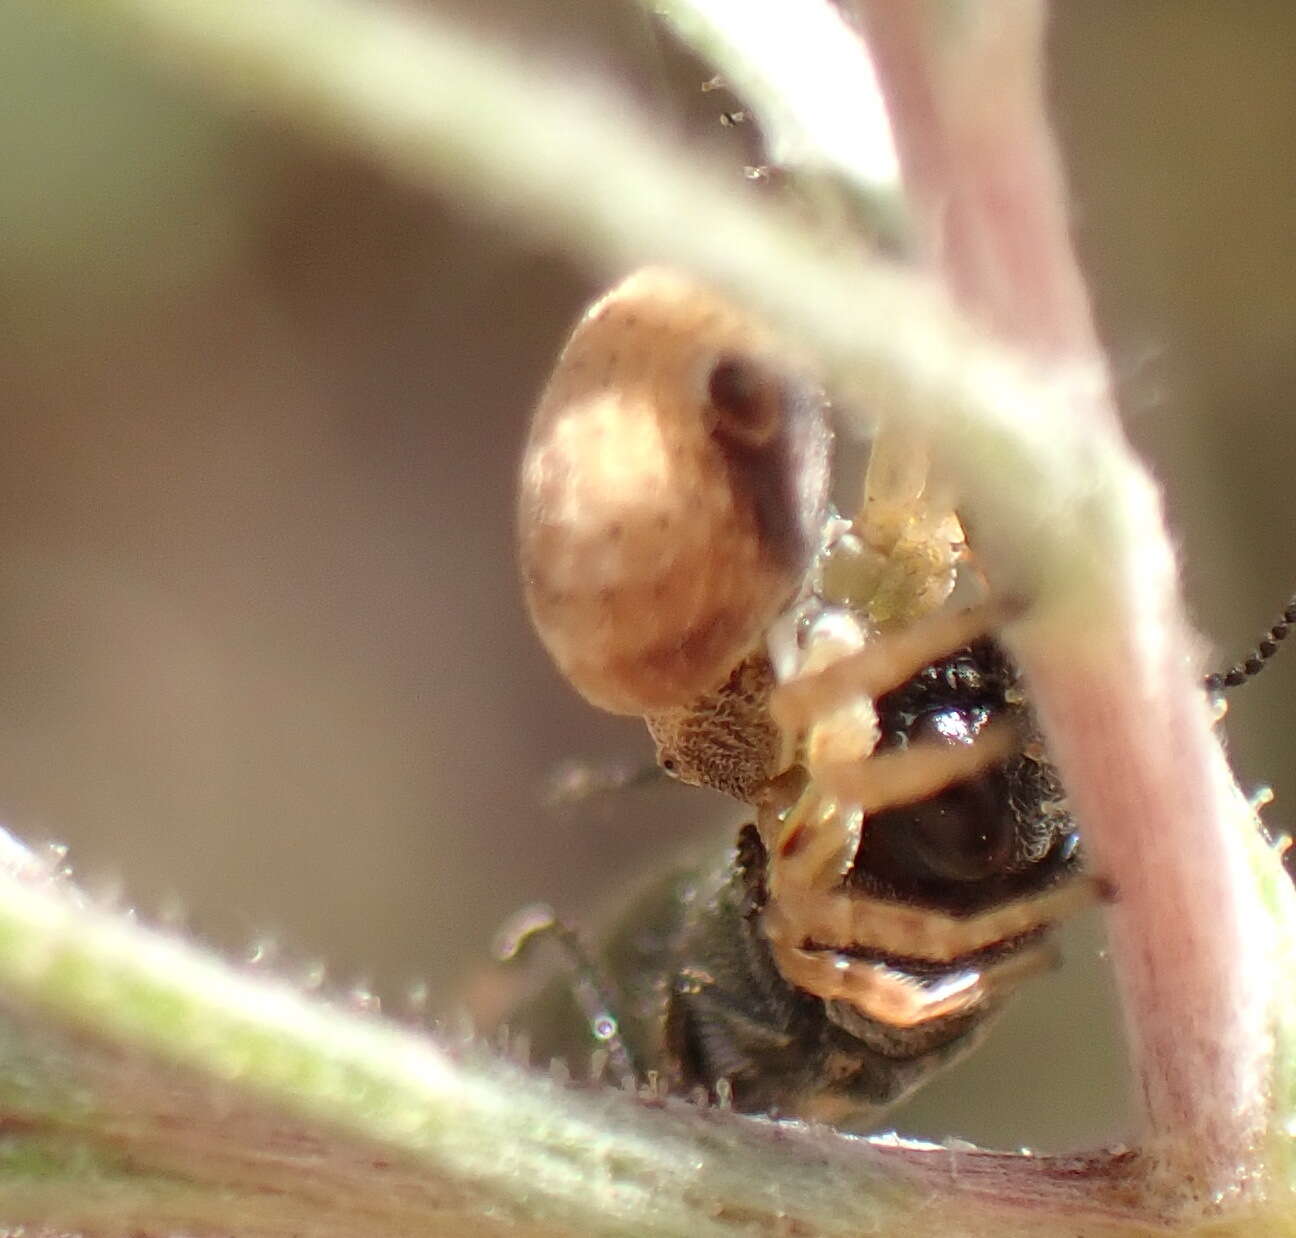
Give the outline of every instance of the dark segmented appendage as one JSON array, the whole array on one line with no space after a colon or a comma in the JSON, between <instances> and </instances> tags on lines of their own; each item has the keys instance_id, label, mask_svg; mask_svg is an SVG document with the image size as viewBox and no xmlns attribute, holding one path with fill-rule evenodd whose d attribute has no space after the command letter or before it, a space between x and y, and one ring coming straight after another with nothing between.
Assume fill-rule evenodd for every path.
<instances>
[{"instance_id":1,"label":"dark segmented appendage","mask_svg":"<svg viewBox=\"0 0 1296 1238\"><path fill-rule=\"evenodd\" d=\"M1250 655L1225 671L1207 675L1204 680L1205 689L1212 694L1218 694L1227 689L1239 686L1259 673L1274 655L1296 621L1296 596L1292 597L1284 610L1281 620L1272 627Z\"/></svg>"}]
</instances>

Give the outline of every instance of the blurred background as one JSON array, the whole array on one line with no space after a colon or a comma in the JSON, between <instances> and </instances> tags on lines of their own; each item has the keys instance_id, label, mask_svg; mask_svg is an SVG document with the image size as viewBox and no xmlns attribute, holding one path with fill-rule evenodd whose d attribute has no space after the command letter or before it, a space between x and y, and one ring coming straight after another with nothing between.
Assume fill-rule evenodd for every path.
<instances>
[{"instance_id":1,"label":"blurred background","mask_svg":"<svg viewBox=\"0 0 1296 1238\"><path fill-rule=\"evenodd\" d=\"M65 842L79 877L153 917L179 909L196 936L293 974L324 959L331 987L370 991L397 1013L412 982L446 994L483 960L494 927L520 904L543 897L575 919L681 844L738 819L718 796L665 784L555 813L541 804L546 779L567 759L635 765L652 754L638 723L598 715L566 689L529 632L513 571L512 481L529 408L571 320L596 289L558 254L529 249L487 212L413 194L361 160L305 141L249 110L223 109L19 2L0 9L0 820L27 839ZM1165 484L1192 610L1224 662L1243 652L1273 620L1296 579L1290 480L1296 473L1296 194L1294 7L1282 0L1059 0L1051 33L1053 91L1071 176L1077 230L1132 434ZM1128 1120L1116 1018L1093 924L1071 934L1066 968L1029 988L981 1056L934 1084L894 1120L909 1132L1046 1148L1121 1136ZM462 0L463 18L579 74L611 79L706 158L741 166L750 134L720 124L723 97L698 91L703 72L661 45L636 7L604 0ZM1295 820L1296 651L1234 700L1230 733L1244 781L1275 784L1274 822Z\"/></svg>"}]
</instances>

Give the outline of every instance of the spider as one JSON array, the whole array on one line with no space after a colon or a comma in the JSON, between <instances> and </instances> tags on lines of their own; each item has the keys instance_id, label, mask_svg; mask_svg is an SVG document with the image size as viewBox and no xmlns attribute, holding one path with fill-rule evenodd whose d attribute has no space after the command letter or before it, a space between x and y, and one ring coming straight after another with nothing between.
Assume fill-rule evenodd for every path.
<instances>
[{"instance_id":1,"label":"spider","mask_svg":"<svg viewBox=\"0 0 1296 1238\"><path fill-rule=\"evenodd\" d=\"M1021 981L1055 963L1050 928L1111 890L1086 870L1078 837L1015 668L993 634L1005 611L981 578L951 500L930 480L923 443L902 427L881 425L854 510L840 516L829 501L832 443L825 398L813 375L758 324L685 276L652 268L632 275L588 310L566 345L534 418L521 472L518 547L527 600L537 631L568 680L596 706L645 717L661 768L679 780L720 790L747 805L752 816L721 854L669 873L644 891L594 954L546 909L529 909L503 932L497 954L511 958L542 934L563 947L565 974L502 1015L538 1055L564 1061L576 1073L669 1093L704 1095L743 1110L861 1125L973 1044ZM1268 657L1286 632L1287 617L1240 671Z\"/></svg>"}]
</instances>

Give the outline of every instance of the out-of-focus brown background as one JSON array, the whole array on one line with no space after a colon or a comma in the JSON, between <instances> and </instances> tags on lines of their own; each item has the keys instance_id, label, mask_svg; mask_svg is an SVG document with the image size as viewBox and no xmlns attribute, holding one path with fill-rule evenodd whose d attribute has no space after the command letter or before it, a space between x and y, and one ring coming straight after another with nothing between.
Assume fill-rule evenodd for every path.
<instances>
[{"instance_id":1,"label":"out-of-focus brown background","mask_svg":"<svg viewBox=\"0 0 1296 1238\"><path fill-rule=\"evenodd\" d=\"M411 980L443 990L481 959L493 927L521 903L543 896L574 915L698 831L724 829L735 811L704 793L665 785L556 815L538 805L546 774L565 758L635 762L651 751L637 724L596 715L565 689L527 629L511 562L511 487L528 408L570 320L594 287L560 255L532 250L485 210L416 196L357 159L307 143L253 113L212 109L202 96L58 27L34 2L0 8L0 821L28 838L66 841L77 872L94 888L120 886L146 916L178 901L196 933L238 954L277 939L287 967L322 957L336 985L366 984L395 1007ZM1057 115L1071 170L1077 227L1132 431L1165 483L1195 614L1225 659L1258 636L1296 580L1290 479L1296 474L1296 272L1294 8L1283 1L1063 0L1051 36ZM1051 1146L1120 1135L1127 1115L1112 1005L1093 932L1079 933L1065 970L1032 986L981 1057L933 1086L897 1123L925 1134ZM683 140L739 165L744 134L718 125L719 99L697 93L699 77L656 47L637 9L603 0L477 0L463 15L575 73L615 78ZM1235 700L1233 738L1244 777L1277 785L1274 820L1292 819L1295 655Z\"/></svg>"}]
</instances>

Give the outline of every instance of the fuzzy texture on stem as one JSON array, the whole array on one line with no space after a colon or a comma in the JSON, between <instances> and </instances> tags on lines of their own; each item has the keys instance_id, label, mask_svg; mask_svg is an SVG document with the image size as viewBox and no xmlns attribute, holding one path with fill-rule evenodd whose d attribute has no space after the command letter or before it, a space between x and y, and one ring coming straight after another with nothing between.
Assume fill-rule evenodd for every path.
<instances>
[{"instance_id":1,"label":"fuzzy texture on stem","mask_svg":"<svg viewBox=\"0 0 1296 1238\"><path fill-rule=\"evenodd\" d=\"M673 1235L707 1238L783 1225L826 1236L891 1231L903 1221L914 1236L947 1234L957 1219L969 1235L1049 1234L1038 1203L1053 1196L1066 1217L1087 1216L1102 1233L1129 1234L1141 1198L1123 1160L1030 1160L872 1144L830 1131L758 1121L677 1101L648 1103L614 1090L575 1091L466 1045L454 1053L415 1031L331 1007L278 981L246 974L187 945L92 906L0 832L0 989L6 994L0 1108L12 1137L0 1166L0 1205L6 1225L39 1224L96 1235L187 1233L289 1234L554 1233Z\"/></svg>"},{"instance_id":2,"label":"fuzzy texture on stem","mask_svg":"<svg viewBox=\"0 0 1296 1238\"><path fill-rule=\"evenodd\" d=\"M1111 613L1078 645L1066 614L1041 614L1009 630L1098 871L1113 882L1118 895L1110 916L1115 960L1152 1140L1175 1165L1183 1192L1207 1201L1246 1187L1256 1168L1266 1116L1272 994L1282 985L1248 871L1248 837L1257 827L1222 758L1200 685L1197 645L1182 615L1174 557L1155 485L1138 470L1122 439L1107 384L1077 395L1068 415L1127 455L1124 483L1111 499L1126 505L1127 535L1109 562ZM962 305L997 335L1042 360L1078 358L1097 375L1101 362L1088 302L1069 234L1063 179L1045 117L1042 64L1044 6L1036 0L959 6L928 2L902 6L859 0L855 13L868 34L893 111L901 153L929 252Z\"/></svg>"}]
</instances>

